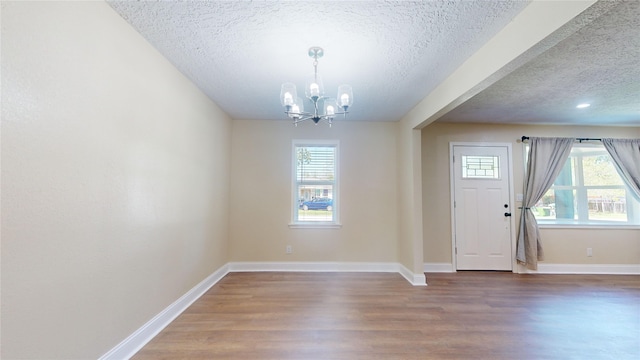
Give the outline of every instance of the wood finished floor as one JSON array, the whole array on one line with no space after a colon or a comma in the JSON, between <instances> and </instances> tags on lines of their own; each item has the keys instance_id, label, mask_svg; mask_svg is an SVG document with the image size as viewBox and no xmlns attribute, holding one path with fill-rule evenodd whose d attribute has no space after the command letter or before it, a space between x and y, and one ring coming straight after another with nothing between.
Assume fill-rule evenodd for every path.
<instances>
[{"instance_id":1,"label":"wood finished floor","mask_svg":"<svg viewBox=\"0 0 640 360\"><path fill-rule=\"evenodd\" d=\"M640 359L640 276L578 275L521 275L497 272L460 272L451 274L427 274L428 287L413 287L398 274L373 273L230 273L213 287L138 353L133 359L435 359Z\"/></svg>"}]
</instances>

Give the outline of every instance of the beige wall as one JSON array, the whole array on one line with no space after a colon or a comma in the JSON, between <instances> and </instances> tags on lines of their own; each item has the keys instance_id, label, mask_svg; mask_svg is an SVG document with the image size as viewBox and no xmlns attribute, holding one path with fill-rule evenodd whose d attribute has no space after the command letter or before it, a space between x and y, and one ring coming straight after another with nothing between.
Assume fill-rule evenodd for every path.
<instances>
[{"instance_id":1,"label":"beige wall","mask_svg":"<svg viewBox=\"0 0 640 360\"><path fill-rule=\"evenodd\" d=\"M288 121L260 121L234 120L232 134L232 153L230 225L231 232L230 249L230 261L333 261L356 262L397 262L396 250L397 226L396 144L397 123L349 122L336 121L331 129L324 123L314 125L311 121L295 127ZM291 171L292 143L294 139L319 139L340 140L340 218L342 229L290 229L292 188ZM293 245L293 254L285 254L285 245Z\"/></svg>"},{"instance_id":2,"label":"beige wall","mask_svg":"<svg viewBox=\"0 0 640 360\"><path fill-rule=\"evenodd\" d=\"M101 356L227 261L228 221L228 185L231 120L157 52L104 2L2 2L2 249L2 359L94 359Z\"/></svg>"},{"instance_id":3,"label":"beige wall","mask_svg":"<svg viewBox=\"0 0 640 360\"><path fill-rule=\"evenodd\" d=\"M451 263L451 222L449 160L449 142L503 142L512 143L513 153L514 197L516 193L522 193L524 168L523 146L519 140L522 135L532 136L605 137L630 138L640 137L640 127L627 128L621 127L553 126L499 125L469 124L449 124L436 122L424 128L422 133L424 256L426 263ZM640 264L640 229L554 229L546 228L541 231L546 258L544 262L556 264ZM593 247L593 257L586 257L586 247ZM516 227L520 217L516 213Z\"/></svg>"},{"instance_id":4,"label":"beige wall","mask_svg":"<svg viewBox=\"0 0 640 360\"><path fill-rule=\"evenodd\" d=\"M399 262L414 273L414 278L418 274L423 274L423 246L422 203L421 142L421 131L412 128L407 119L402 119L398 124L399 139L398 144L398 200L399 204L397 216L398 220L398 254Z\"/></svg>"},{"instance_id":5,"label":"beige wall","mask_svg":"<svg viewBox=\"0 0 640 360\"><path fill-rule=\"evenodd\" d=\"M514 178L516 190L522 187L522 147L514 141L522 135L540 135L639 137L640 128L610 128L431 124L419 133L408 119L400 123L336 122L333 128L309 123L295 127L288 121L232 121L103 2L2 2L2 76L1 193L2 359L98 358L228 261L279 261L400 262L417 274L424 262L451 262L448 151L449 141L493 141L514 143ZM341 229L291 229L291 143L293 139L333 139L340 141ZM543 229L548 263L632 264L640 262L639 230L591 230ZM585 247L593 247L594 257L585 258ZM285 254L285 245L293 245L293 254Z\"/></svg>"},{"instance_id":6,"label":"beige wall","mask_svg":"<svg viewBox=\"0 0 640 360\"><path fill-rule=\"evenodd\" d=\"M412 244L413 232L412 201L412 193L413 189L412 185L412 152L411 135L413 130L406 123L406 121L400 121L398 129L398 178L398 212L397 216L398 222L398 261L406 267L410 269L414 266L413 259L413 242Z\"/></svg>"}]
</instances>

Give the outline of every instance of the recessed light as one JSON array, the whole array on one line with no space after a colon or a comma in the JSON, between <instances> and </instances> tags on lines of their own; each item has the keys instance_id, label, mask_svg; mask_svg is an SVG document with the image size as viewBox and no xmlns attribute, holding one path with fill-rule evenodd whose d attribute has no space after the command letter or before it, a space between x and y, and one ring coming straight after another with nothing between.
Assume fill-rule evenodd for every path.
<instances>
[{"instance_id":1,"label":"recessed light","mask_svg":"<svg viewBox=\"0 0 640 360\"><path fill-rule=\"evenodd\" d=\"M592 104L586 103L581 103L576 106L576 108L581 109L589 107Z\"/></svg>"}]
</instances>

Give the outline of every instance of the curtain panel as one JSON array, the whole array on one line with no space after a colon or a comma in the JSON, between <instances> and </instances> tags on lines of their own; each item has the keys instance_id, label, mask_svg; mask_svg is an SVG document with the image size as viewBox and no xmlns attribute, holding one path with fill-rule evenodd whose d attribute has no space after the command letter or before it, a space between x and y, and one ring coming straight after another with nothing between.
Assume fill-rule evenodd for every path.
<instances>
[{"instance_id":1,"label":"curtain panel","mask_svg":"<svg viewBox=\"0 0 640 360\"><path fill-rule=\"evenodd\" d=\"M529 137L530 144L522 210L516 250L516 258L518 262L533 270L537 270L537 262L544 259L544 255L540 239L538 224L531 209L543 196L552 185L568 158L575 138L551 138Z\"/></svg>"},{"instance_id":2,"label":"curtain panel","mask_svg":"<svg viewBox=\"0 0 640 360\"><path fill-rule=\"evenodd\" d=\"M603 138L602 143L612 158L616 169L622 178L632 191L636 198L640 201L640 139L619 139Z\"/></svg>"}]
</instances>

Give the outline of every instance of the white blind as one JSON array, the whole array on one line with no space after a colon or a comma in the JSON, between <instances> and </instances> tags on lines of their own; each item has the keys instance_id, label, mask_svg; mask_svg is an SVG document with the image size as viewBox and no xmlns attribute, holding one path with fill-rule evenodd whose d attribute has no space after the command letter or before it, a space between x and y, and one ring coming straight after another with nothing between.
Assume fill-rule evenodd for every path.
<instances>
[{"instance_id":1,"label":"white blind","mask_svg":"<svg viewBox=\"0 0 640 360\"><path fill-rule=\"evenodd\" d=\"M296 153L297 159L296 180L298 184L329 184L335 182L335 160L336 148L333 146L296 146Z\"/></svg>"}]
</instances>

